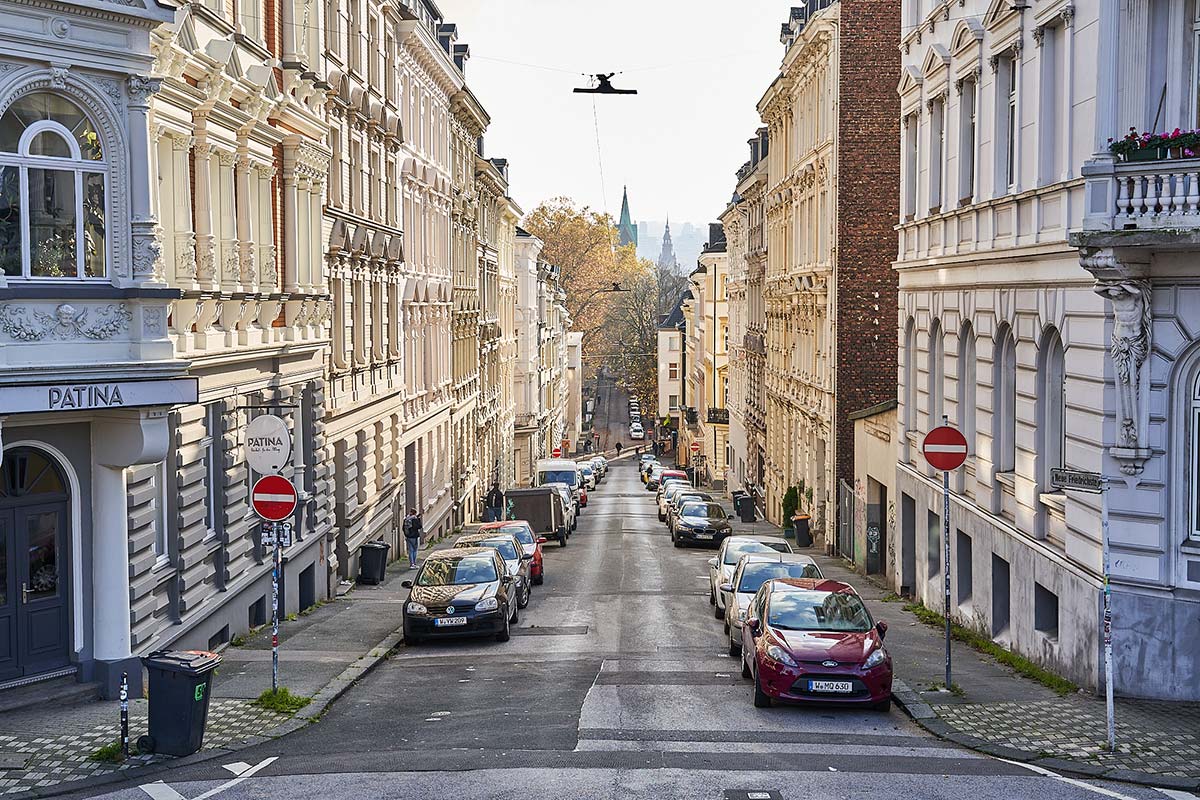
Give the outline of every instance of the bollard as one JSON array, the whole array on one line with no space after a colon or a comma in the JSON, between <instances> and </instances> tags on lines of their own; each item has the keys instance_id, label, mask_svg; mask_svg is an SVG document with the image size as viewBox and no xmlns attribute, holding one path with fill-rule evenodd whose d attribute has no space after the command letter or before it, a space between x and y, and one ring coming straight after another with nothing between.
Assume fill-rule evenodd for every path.
<instances>
[{"instance_id":1,"label":"bollard","mask_svg":"<svg viewBox=\"0 0 1200 800\"><path fill-rule=\"evenodd\" d=\"M119 695L120 707L120 724L122 751L123 759L129 759L129 737L128 714L128 675L126 671L122 673Z\"/></svg>"}]
</instances>

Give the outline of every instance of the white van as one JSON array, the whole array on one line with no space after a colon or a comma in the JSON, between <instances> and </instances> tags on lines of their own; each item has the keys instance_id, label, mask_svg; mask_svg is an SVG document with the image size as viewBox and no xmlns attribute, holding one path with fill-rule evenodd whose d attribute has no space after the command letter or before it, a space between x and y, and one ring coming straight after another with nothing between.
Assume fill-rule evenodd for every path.
<instances>
[{"instance_id":1,"label":"white van","mask_svg":"<svg viewBox=\"0 0 1200 800\"><path fill-rule=\"evenodd\" d=\"M541 459L536 462L534 474L534 486L542 486L548 483L562 483L569 487L575 503L577 514L580 509L582 478L579 464L572 459Z\"/></svg>"}]
</instances>

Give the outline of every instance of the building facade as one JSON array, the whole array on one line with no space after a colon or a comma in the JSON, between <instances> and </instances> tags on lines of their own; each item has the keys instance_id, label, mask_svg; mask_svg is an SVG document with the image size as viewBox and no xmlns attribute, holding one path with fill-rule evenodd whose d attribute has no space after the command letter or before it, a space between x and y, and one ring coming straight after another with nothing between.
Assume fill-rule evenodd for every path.
<instances>
[{"instance_id":1,"label":"building facade","mask_svg":"<svg viewBox=\"0 0 1200 800\"><path fill-rule=\"evenodd\" d=\"M476 184L478 189L479 233L476 257L480 279L480 298L479 345L476 355L480 378L479 400L476 415L476 453L484 492L501 477L504 445L501 439L501 399L503 388L501 378L500 256L499 249L502 245L501 229L508 215L508 165L503 159L488 159L476 156Z\"/></svg>"},{"instance_id":2,"label":"building facade","mask_svg":"<svg viewBox=\"0 0 1200 800\"><path fill-rule=\"evenodd\" d=\"M720 224L711 224L709 231L709 240L701 253L698 266L690 276L690 299L685 299L685 350L687 369L684 373L686 410L677 458L697 469L701 481L717 488L725 487L730 456L728 398L730 392L728 367L729 323L727 291L729 264L724 231ZM692 443L700 444L699 453L692 454Z\"/></svg>"},{"instance_id":3,"label":"building facade","mask_svg":"<svg viewBox=\"0 0 1200 800\"><path fill-rule=\"evenodd\" d=\"M658 379L657 417L659 421L673 419L681 407L683 399L683 373L685 369L683 343L684 331L684 303L690 299L690 293L685 292L670 312L661 318L657 331Z\"/></svg>"},{"instance_id":4,"label":"building facade","mask_svg":"<svg viewBox=\"0 0 1200 800\"><path fill-rule=\"evenodd\" d=\"M1162 161L1117 161L1108 145L1127 131L1197 127L1195 55L1191 30L1197 13L1184 2L1042 2L1021 14L1006 4L977 1L963 21L944 20L944 4L905 2L906 23L917 22L923 34L906 36L900 90L904 171L897 268L901 285L897 489L901 505L895 583L929 602L941 593L940 481L919 454L920 436L944 417L965 433L971 448L967 463L954 477L950 521L955 615L1004 644L1090 688L1102 685L1100 606L1102 550L1099 496L1057 489L1050 470L1062 467L1101 473L1109 479L1116 691L1160 698L1196 700L1200 663L1184 653L1200 632L1200 549L1196 544L1196 354L1200 350L1192 259L1196 184L1190 154L1162 150Z\"/></svg>"},{"instance_id":5,"label":"building facade","mask_svg":"<svg viewBox=\"0 0 1200 800\"><path fill-rule=\"evenodd\" d=\"M767 263L764 279L766 338L766 514L771 521L783 525L781 500L791 486L798 490L801 510L811 514L814 534L832 548L838 485L853 481L853 412L890 398L893 362L886 344L890 340L885 319L894 294L895 276L888 267L895 200L889 190L898 181L894 160L875 156L880 141L891 137L897 100L876 78L898 70L899 11L894 5L863 0L813 0L795 8L781 35L786 51L780 73L757 105L768 130L764 207ZM874 350L864 359L864 346Z\"/></svg>"}]
</instances>

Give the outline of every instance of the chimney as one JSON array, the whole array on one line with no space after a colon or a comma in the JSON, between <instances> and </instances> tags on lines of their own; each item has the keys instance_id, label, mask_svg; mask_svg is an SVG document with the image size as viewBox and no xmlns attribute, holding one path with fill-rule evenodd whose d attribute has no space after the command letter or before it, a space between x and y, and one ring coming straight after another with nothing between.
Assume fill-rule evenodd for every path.
<instances>
[{"instance_id":1,"label":"chimney","mask_svg":"<svg viewBox=\"0 0 1200 800\"><path fill-rule=\"evenodd\" d=\"M457 25L452 23L443 23L438 25L437 30L437 37L440 44L448 55L452 54L452 46L457 40L458 36Z\"/></svg>"},{"instance_id":2,"label":"chimney","mask_svg":"<svg viewBox=\"0 0 1200 800\"><path fill-rule=\"evenodd\" d=\"M465 75L465 66L470 57L469 45L463 44L455 44L453 47L452 57L459 72Z\"/></svg>"},{"instance_id":3,"label":"chimney","mask_svg":"<svg viewBox=\"0 0 1200 800\"><path fill-rule=\"evenodd\" d=\"M477 139L477 155L483 158L485 153L484 144L484 139L481 134Z\"/></svg>"},{"instance_id":4,"label":"chimney","mask_svg":"<svg viewBox=\"0 0 1200 800\"><path fill-rule=\"evenodd\" d=\"M749 165L751 168L759 162L760 158L759 154L760 138L757 136L748 141L750 148L750 158Z\"/></svg>"},{"instance_id":5,"label":"chimney","mask_svg":"<svg viewBox=\"0 0 1200 800\"><path fill-rule=\"evenodd\" d=\"M722 223L709 223L709 232L708 236L709 240L708 246L714 248L725 245L726 241Z\"/></svg>"},{"instance_id":6,"label":"chimney","mask_svg":"<svg viewBox=\"0 0 1200 800\"><path fill-rule=\"evenodd\" d=\"M769 129L765 126L759 129L760 143L759 149L760 151L760 158L765 160L769 155Z\"/></svg>"},{"instance_id":7,"label":"chimney","mask_svg":"<svg viewBox=\"0 0 1200 800\"><path fill-rule=\"evenodd\" d=\"M507 183L509 176L508 168L509 164L506 158L496 158L491 160L491 162Z\"/></svg>"}]
</instances>

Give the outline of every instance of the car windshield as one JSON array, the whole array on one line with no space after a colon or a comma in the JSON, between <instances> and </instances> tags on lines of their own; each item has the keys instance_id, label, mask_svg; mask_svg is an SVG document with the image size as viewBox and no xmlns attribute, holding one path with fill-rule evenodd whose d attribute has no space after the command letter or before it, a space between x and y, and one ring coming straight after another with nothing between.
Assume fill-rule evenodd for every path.
<instances>
[{"instance_id":1,"label":"car windshield","mask_svg":"<svg viewBox=\"0 0 1200 800\"><path fill-rule=\"evenodd\" d=\"M498 551L505 560L511 561L520 558L517 550L512 541L506 539L501 540L492 540L480 542L477 546L484 546L492 548Z\"/></svg>"},{"instance_id":2,"label":"car windshield","mask_svg":"<svg viewBox=\"0 0 1200 800\"><path fill-rule=\"evenodd\" d=\"M543 485L549 483L561 483L565 484L569 487L575 487L578 482L578 472L575 470L548 470L539 473L539 483Z\"/></svg>"},{"instance_id":3,"label":"car windshield","mask_svg":"<svg viewBox=\"0 0 1200 800\"><path fill-rule=\"evenodd\" d=\"M681 494L676 496L674 500L675 504L678 506L688 503L694 503L703 502L707 499L698 495Z\"/></svg>"},{"instance_id":4,"label":"car windshield","mask_svg":"<svg viewBox=\"0 0 1200 800\"><path fill-rule=\"evenodd\" d=\"M753 540L747 540L743 541L731 541L726 543L723 563L727 565L735 565L742 555L755 552L772 552L772 549L766 544Z\"/></svg>"},{"instance_id":5,"label":"car windshield","mask_svg":"<svg viewBox=\"0 0 1200 800\"><path fill-rule=\"evenodd\" d=\"M581 471L586 475L584 476L593 474L593 470L591 466L584 466Z\"/></svg>"},{"instance_id":6,"label":"car windshield","mask_svg":"<svg viewBox=\"0 0 1200 800\"><path fill-rule=\"evenodd\" d=\"M530 545L535 543L535 539L529 528L523 525L505 525L497 530L513 535L522 545Z\"/></svg>"},{"instance_id":7,"label":"car windshield","mask_svg":"<svg viewBox=\"0 0 1200 800\"><path fill-rule=\"evenodd\" d=\"M822 577L819 569L814 563L749 563L743 569L741 578L736 591L742 593L756 593L767 580L778 578L811 578L818 579Z\"/></svg>"},{"instance_id":8,"label":"car windshield","mask_svg":"<svg viewBox=\"0 0 1200 800\"><path fill-rule=\"evenodd\" d=\"M866 632L873 626L869 613L857 595L841 592L836 593L806 590L794 591L775 591L770 598L768 613L768 624L772 627L785 630L845 632Z\"/></svg>"},{"instance_id":9,"label":"car windshield","mask_svg":"<svg viewBox=\"0 0 1200 800\"><path fill-rule=\"evenodd\" d=\"M462 585L483 583L496 581L498 577L492 557L477 555L471 555L458 558L442 558L426 559L415 581L416 586Z\"/></svg>"},{"instance_id":10,"label":"car windshield","mask_svg":"<svg viewBox=\"0 0 1200 800\"><path fill-rule=\"evenodd\" d=\"M683 506L680 512L682 516L691 517L703 517L707 518L712 517L723 518L725 515L722 508L719 504L701 503L690 503Z\"/></svg>"}]
</instances>

